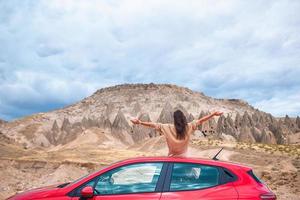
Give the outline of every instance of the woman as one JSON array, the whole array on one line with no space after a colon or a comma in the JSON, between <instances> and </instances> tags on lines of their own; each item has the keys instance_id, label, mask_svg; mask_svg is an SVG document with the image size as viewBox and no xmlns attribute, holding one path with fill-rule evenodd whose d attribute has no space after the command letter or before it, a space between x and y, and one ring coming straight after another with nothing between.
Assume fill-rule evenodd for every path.
<instances>
[{"instance_id":1,"label":"woman","mask_svg":"<svg viewBox=\"0 0 300 200\"><path fill-rule=\"evenodd\" d=\"M178 110L176 110L173 115L174 119L174 124L165 124L149 122L143 122L138 119L133 119L130 121L134 124L138 125L138 124L142 125L146 127L155 128L160 134L165 136L166 140L169 150L168 156L176 156L183 157L187 156L188 146L189 140L192 133L194 133L198 126L199 125L206 121L215 116L219 116L223 114L222 112L214 112L211 114L203 117L197 120L191 121L193 122L187 123L187 122L186 118L182 111Z\"/></svg>"}]
</instances>

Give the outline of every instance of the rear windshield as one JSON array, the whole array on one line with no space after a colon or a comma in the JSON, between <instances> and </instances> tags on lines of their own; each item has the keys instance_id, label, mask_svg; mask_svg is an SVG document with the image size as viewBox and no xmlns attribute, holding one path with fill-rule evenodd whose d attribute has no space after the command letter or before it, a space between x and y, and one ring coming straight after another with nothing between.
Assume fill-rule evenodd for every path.
<instances>
[{"instance_id":1,"label":"rear windshield","mask_svg":"<svg viewBox=\"0 0 300 200\"><path fill-rule=\"evenodd\" d=\"M262 181L254 174L252 170L251 170L247 172L249 176L250 175L257 183L262 183Z\"/></svg>"}]
</instances>

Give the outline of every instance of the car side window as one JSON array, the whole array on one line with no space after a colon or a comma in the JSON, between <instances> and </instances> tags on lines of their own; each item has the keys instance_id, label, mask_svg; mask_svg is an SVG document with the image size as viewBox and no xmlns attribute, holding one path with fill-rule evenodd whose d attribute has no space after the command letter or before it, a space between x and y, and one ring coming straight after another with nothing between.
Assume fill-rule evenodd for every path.
<instances>
[{"instance_id":1,"label":"car side window","mask_svg":"<svg viewBox=\"0 0 300 200\"><path fill-rule=\"evenodd\" d=\"M135 164L124 166L118 168L105 173L98 177L98 181L95 186L95 195L99 195L122 194L138 193L147 192L154 192L162 169L163 163L138 163L140 164Z\"/></svg>"},{"instance_id":2,"label":"car side window","mask_svg":"<svg viewBox=\"0 0 300 200\"><path fill-rule=\"evenodd\" d=\"M219 184L219 171L217 167L210 166L197 164L187 163L174 163L172 173L170 186L170 190L173 191L191 190L200 189L211 187L215 186Z\"/></svg>"}]
</instances>

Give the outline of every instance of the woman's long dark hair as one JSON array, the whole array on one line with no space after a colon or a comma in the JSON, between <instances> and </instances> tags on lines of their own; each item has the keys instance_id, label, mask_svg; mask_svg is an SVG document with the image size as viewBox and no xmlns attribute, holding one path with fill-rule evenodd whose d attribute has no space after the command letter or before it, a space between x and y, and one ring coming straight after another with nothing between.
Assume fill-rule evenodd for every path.
<instances>
[{"instance_id":1,"label":"woman's long dark hair","mask_svg":"<svg viewBox=\"0 0 300 200\"><path fill-rule=\"evenodd\" d=\"M176 138L182 140L180 139L185 139L186 135L187 120L185 116L181 110L176 110L173 115L174 119L174 123L177 135Z\"/></svg>"}]
</instances>

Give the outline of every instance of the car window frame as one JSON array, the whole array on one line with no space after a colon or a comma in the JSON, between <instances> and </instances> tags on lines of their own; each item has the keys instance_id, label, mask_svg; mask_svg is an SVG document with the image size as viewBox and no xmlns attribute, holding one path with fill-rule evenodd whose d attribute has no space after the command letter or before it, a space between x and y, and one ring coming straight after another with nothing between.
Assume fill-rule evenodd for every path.
<instances>
[{"instance_id":1,"label":"car window frame","mask_svg":"<svg viewBox=\"0 0 300 200\"><path fill-rule=\"evenodd\" d=\"M170 162L168 165L168 169L166 174L165 177L165 182L163 188L163 192L180 192L195 191L199 191L208 189L224 185L225 184L234 182L239 179L238 178L237 175L227 168L219 166L207 164L192 162ZM219 179L218 184L213 186L202 188L193 189L179 190L172 190L170 189L172 176L173 168L174 164L184 164L199 165L203 166L216 167L214 168L218 169L219 175ZM230 181L224 179L225 170L230 173L233 177Z\"/></svg>"},{"instance_id":2,"label":"car window frame","mask_svg":"<svg viewBox=\"0 0 300 200\"><path fill-rule=\"evenodd\" d=\"M163 191L163 187L168 167L168 163L164 161L151 161L149 162L138 162L126 164L116 167L104 172L93 178L86 181L80 185L75 188L70 192L68 194L69 197L81 197L77 195L76 196L76 191L82 187L83 186L92 181L95 181L93 185L93 189L95 189L96 184L97 184L100 177L101 176L106 173L108 173L117 169L120 168L132 165L141 164L161 163L162 165L162 166L158 180L154 191L144 192L129 193L111 194L94 194L94 196L104 196L123 195L131 195L149 193L160 193Z\"/></svg>"}]
</instances>

